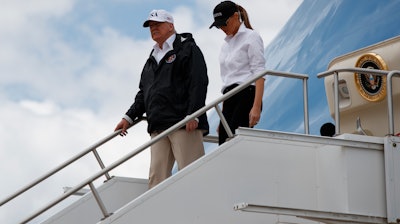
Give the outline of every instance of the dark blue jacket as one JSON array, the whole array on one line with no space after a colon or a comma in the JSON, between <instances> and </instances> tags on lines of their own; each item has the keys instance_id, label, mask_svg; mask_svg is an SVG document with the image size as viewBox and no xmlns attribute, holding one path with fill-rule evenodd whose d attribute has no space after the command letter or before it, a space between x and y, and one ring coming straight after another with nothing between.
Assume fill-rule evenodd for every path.
<instances>
[{"instance_id":1,"label":"dark blue jacket","mask_svg":"<svg viewBox=\"0 0 400 224\"><path fill-rule=\"evenodd\" d=\"M151 133L155 131L162 131L167 129L204 106L207 92L208 80L207 69L203 55L190 33L184 33L182 34L177 34L173 46L174 49L168 52L158 65L155 59L151 54L142 71L139 89L134 102L126 114L133 120L141 116L146 113L148 124L148 132ZM206 135L209 131L209 126L206 114L199 116L199 124L198 129L202 129Z\"/></svg>"}]
</instances>

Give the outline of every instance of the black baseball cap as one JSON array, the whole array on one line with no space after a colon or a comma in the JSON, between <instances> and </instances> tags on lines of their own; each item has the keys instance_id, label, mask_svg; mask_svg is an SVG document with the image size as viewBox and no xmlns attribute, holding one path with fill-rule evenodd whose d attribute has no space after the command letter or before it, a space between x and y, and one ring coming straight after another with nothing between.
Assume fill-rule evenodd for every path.
<instances>
[{"instance_id":1,"label":"black baseball cap","mask_svg":"<svg viewBox=\"0 0 400 224\"><path fill-rule=\"evenodd\" d=\"M213 13L214 21L209 28L211 29L214 26L218 27L227 25L226 23L227 19L233 15L237 10L237 7L235 3L231 1L224 1L220 3L214 8Z\"/></svg>"}]
</instances>

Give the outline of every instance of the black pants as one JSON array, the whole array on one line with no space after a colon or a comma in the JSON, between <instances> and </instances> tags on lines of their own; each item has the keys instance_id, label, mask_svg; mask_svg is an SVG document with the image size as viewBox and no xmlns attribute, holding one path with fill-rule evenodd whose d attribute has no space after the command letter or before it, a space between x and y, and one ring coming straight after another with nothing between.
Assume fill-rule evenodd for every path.
<instances>
[{"instance_id":1,"label":"black pants","mask_svg":"<svg viewBox=\"0 0 400 224\"><path fill-rule=\"evenodd\" d=\"M249 127L249 114L254 102L255 94L255 86L251 85L238 93L227 100L223 102L223 114L232 132L235 133L235 130L239 127ZM220 145L225 142L228 137L227 132L220 121L219 130L219 143ZM228 87L224 90L224 94L239 85L235 84Z\"/></svg>"}]
</instances>

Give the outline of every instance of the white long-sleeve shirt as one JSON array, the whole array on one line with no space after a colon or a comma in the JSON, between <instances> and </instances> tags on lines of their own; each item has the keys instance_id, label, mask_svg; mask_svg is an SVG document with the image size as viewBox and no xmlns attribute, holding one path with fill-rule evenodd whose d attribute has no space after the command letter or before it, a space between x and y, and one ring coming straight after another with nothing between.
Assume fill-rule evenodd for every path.
<instances>
[{"instance_id":1,"label":"white long-sleeve shirt","mask_svg":"<svg viewBox=\"0 0 400 224\"><path fill-rule=\"evenodd\" d=\"M166 54L168 52L171 50L173 50L173 43L176 38L176 34L172 34L163 44L163 48L161 49L158 44L156 44L153 46L154 52L153 50L152 56L156 59L157 63L160 63L160 61Z\"/></svg>"},{"instance_id":2,"label":"white long-sleeve shirt","mask_svg":"<svg viewBox=\"0 0 400 224\"><path fill-rule=\"evenodd\" d=\"M256 31L246 28L244 24L242 23L239 28L238 32L233 36L227 36L223 45L219 56L221 77L223 82L222 91L227 87L233 84L240 84L246 81L251 77L264 71L265 69L264 46L262 38Z\"/></svg>"}]
</instances>

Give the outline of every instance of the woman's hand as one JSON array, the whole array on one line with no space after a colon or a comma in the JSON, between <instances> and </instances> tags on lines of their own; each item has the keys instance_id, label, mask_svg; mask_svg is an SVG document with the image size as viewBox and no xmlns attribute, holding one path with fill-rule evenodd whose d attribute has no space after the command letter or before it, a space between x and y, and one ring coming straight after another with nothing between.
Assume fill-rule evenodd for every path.
<instances>
[{"instance_id":1,"label":"woman's hand","mask_svg":"<svg viewBox=\"0 0 400 224\"><path fill-rule=\"evenodd\" d=\"M261 108L257 107L255 107L253 106L249 114L249 127L254 127L259 122L261 113Z\"/></svg>"}]
</instances>

